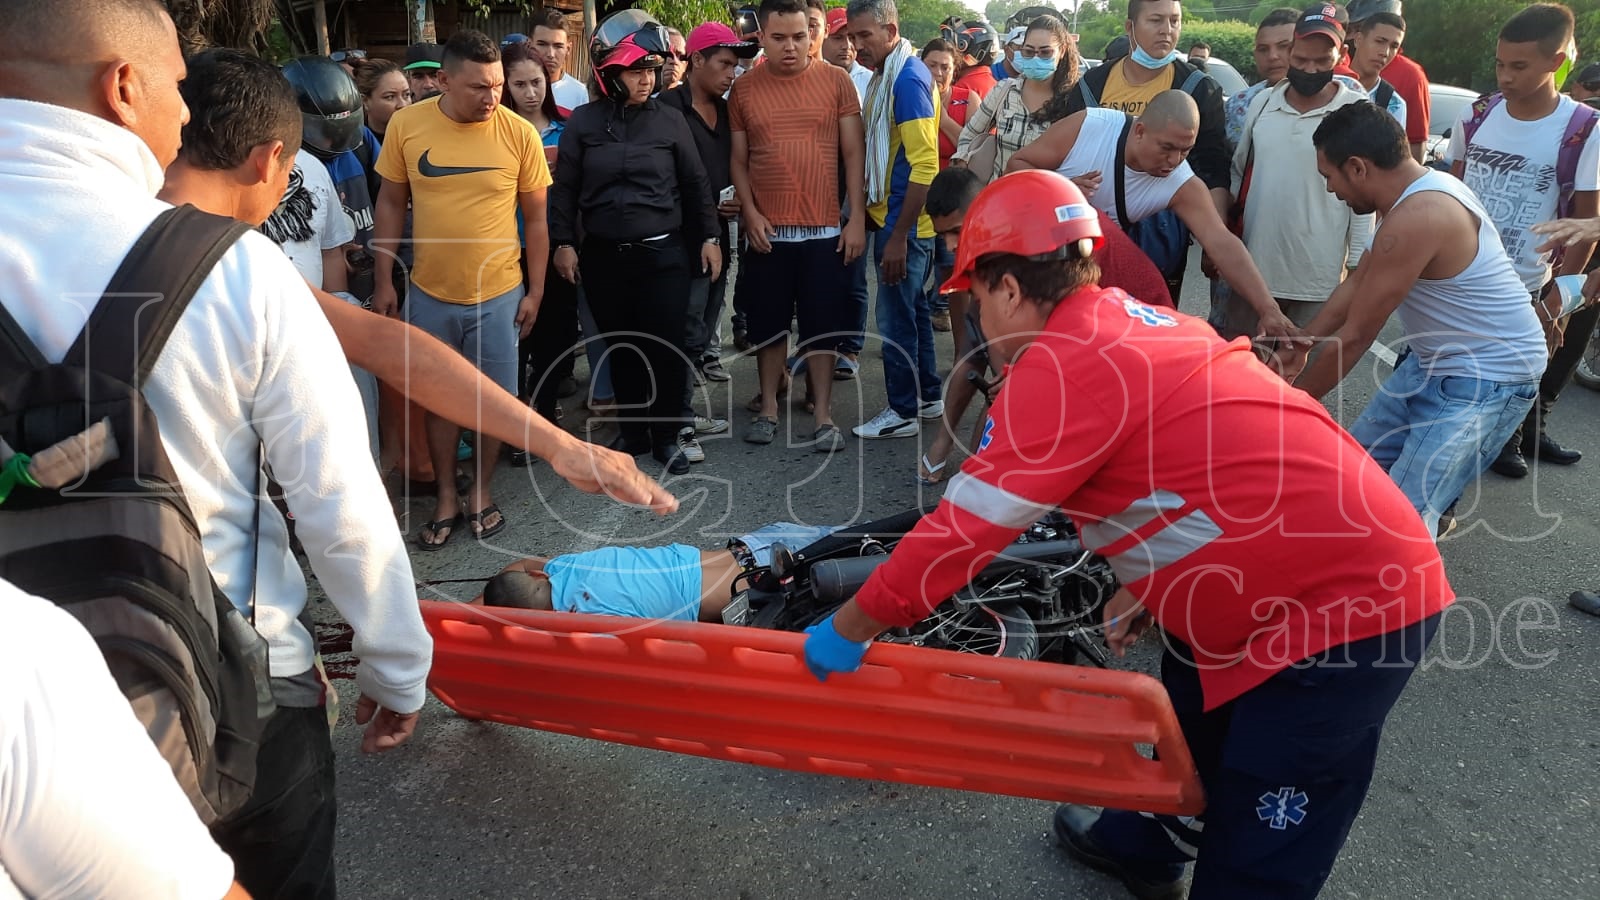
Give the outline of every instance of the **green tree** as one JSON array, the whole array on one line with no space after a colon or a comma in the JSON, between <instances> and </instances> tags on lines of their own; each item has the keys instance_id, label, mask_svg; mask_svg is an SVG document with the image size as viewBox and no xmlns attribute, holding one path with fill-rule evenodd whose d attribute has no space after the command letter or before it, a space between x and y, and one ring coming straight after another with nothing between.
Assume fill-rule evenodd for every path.
<instances>
[{"instance_id":1,"label":"green tree","mask_svg":"<svg viewBox=\"0 0 1600 900\"><path fill-rule=\"evenodd\" d=\"M1179 43L1179 49L1185 51L1196 41L1203 41L1211 45L1213 55L1231 64L1249 80L1254 80L1253 52L1255 29L1252 25L1238 21L1200 22L1185 21Z\"/></svg>"},{"instance_id":2,"label":"green tree","mask_svg":"<svg viewBox=\"0 0 1600 900\"><path fill-rule=\"evenodd\" d=\"M1405 42L1405 53L1423 65L1432 81L1484 91L1494 88L1494 55L1498 32L1506 20L1529 4L1520 0L1414 0L1405 7L1408 29ZM1578 27L1576 37L1580 61L1600 60L1600 12L1591 1L1580 4L1569 3L1576 13Z\"/></svg>"},{"instance_id":3,"label":"green tree","mask_svg":"<svg viewBox=\"0 0 1600 900\"><path fill-rule=\"evenodd\" d=\"M896 0L900 33L918 47L939 35L939 25L946 18L953 15L969 20L978 20L979 13L958 0Z\"/></svg>"},{"instance_id":4,"label":"green tree","mask_svg":"<svg viewBox=\"0 0 1600 900\"><path fill-rule=\"evenodd\" d=\"M729 5L721 0L642 0L632 5L648 13L662 24L676 28L686 35L695 27L706 22L715 21L726 23L731 21Z\"/></svg>"}]
</instances>

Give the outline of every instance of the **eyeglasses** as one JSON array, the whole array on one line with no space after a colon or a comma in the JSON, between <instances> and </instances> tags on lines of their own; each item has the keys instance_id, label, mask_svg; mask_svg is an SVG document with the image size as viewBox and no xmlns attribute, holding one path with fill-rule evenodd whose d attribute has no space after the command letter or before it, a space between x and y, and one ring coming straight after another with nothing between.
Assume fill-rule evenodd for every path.
<instances>
[{"instance_id":1,"label":"eyeglasses","mask_svg":"<svg viewBox=\"0 0 1600 900\"><path fill-rule=\"evenodd\" d=\"M1018 55L1025 59L1032 59L1039 58L1047 61L1054 60L1057 56L1059 51L1053 48L1040 50L1024 46L1018 50Z\"/></svg>"},{"instance_id":2,"label":"eyeglasses","mask_svg":"<svg viewBox=\"0 0 1600 900\"><path fill-rule=\"evenodd\" d=\"M366 51L361 49L337 50L330 54L330 59L337 63L342 63L348 60L355 60L366 59L368 55Z\"/></svg>"}]
</instances>

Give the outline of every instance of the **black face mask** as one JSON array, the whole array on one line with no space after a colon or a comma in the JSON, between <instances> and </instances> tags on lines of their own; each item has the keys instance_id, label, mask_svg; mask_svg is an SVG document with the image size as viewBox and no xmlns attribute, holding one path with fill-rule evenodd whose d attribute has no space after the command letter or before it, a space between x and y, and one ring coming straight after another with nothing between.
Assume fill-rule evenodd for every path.
<instances>
[{"instance_id":1,"label":"black face mask","mask_svg":"<svg viewBox=\"0 0 1600 900\"><path fill-rule=\"evenodd\" d=\"M1312 97L1317 95L1331 83L1334 73L1330 70L1322 72L1308 72L1291 67L1287 71L1286 77L1291 89L1305 97Z\"/></svg>"}]
</instances>

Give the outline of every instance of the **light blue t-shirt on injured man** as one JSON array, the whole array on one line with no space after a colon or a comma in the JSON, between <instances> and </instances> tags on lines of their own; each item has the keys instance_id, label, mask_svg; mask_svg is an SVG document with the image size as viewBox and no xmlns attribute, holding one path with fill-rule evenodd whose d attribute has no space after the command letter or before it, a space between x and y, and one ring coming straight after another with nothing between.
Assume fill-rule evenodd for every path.
<instances>
[{"instance_id":1,"label":"light blue t-shirt on injured man","mask_svg":"<svg viewBox=\"0 0 1600 900\"><path fill-rule=\"evenodd\" d=\"M552 558L543 566L551 586L552 606L556 611L697 622L702 590L701 551L692 546L675 544L656 548L610 547Z\"/></svg>"}]
</instances>

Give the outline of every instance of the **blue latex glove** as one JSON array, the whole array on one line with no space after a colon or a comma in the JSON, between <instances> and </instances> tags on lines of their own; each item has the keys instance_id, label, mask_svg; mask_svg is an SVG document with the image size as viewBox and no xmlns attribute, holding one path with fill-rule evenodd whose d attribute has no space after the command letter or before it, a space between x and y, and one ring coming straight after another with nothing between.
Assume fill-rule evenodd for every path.
<instances>
[{"instance_id":1,"label":"blue latex glove","mask_svg":"<svg viewBox=\"0 0 1600 900\"><path fill-rule=\"evenodd\" d=\"M872 642L868 641L857 642L846 639L837 630L834 624L834 618L831 614L827 619L806 629L807 638L804 645L804 659L808 668L819 681L825 681L830 674L837 672L853 672L859 669L866 651Z\"/></svg>"}]
</instances>

